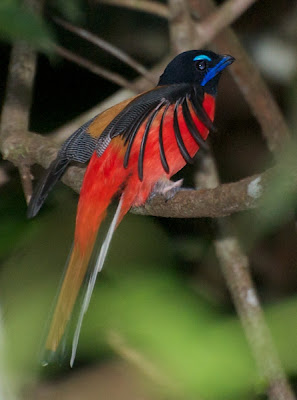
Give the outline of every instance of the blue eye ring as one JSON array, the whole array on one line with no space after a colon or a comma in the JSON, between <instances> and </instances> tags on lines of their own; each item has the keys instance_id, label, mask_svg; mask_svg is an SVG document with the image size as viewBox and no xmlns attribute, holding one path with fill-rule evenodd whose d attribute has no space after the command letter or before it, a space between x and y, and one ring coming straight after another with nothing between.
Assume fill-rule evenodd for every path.
<instances>
[{"instance_id":1,"label":"blue eye ring","mask_svg":"<svg viewBox=\"0 0 297 400\"><path fill-rule=\"evenodd\" d=\"M211 58L203 54L201 55L199 55L194 58L193 61L197 61L204 60L211 61Z\"/></svg>"}]
</instances>

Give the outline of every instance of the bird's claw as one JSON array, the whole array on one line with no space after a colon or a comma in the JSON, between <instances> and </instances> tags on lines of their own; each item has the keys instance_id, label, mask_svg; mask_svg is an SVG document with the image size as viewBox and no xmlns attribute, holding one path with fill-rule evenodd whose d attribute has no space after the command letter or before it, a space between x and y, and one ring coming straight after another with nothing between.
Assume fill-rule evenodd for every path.
<instances>
[{"instance_id":1,"label":"bird's claw","mask_svg":"<svg viewBox=\"0 0 297 400\"><path fill-rule=\"evenodd\" d=\"M183 179L177 180L179 181L174 182L168 179L160 179L155 185L152 192L149 197L149 201L153 199L156 195L160 194L165 197L166 201L167 201L173 198L178 191L180 190L183 183Z\"/></svg>"}]
</instances>

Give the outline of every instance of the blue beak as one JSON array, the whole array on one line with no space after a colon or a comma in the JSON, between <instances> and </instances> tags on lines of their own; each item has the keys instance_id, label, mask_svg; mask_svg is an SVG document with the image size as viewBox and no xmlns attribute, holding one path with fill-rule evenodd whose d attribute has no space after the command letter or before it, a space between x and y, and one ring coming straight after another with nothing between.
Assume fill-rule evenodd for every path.
<instances>
[{"instance_id":1,"label":"blue beak","mask_svg":"<svg viewBox=\"0 0 297 400\"><path fill-rule=\"evenodd\" d=\"M219 63L210 69L208 71L204 77L203 81L202 81L201 85L204 86L212 79L229 65L233 63L235 60L235 58L229 55L224 55L222 59L221 59Z\"/></svg>"}]
</instances>

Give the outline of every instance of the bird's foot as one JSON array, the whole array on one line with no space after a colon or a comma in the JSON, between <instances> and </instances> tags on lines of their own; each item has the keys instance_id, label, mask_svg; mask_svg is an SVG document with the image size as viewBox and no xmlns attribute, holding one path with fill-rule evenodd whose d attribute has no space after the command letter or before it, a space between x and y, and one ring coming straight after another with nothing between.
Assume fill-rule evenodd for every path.
<instances>
[{"instance_id":1,"label":"bird's foot","mask_svg":"<svg viewBox=\"0 0 297 400\"><path fill-rule=\"evenodd\" d=\"M153 199L156 195L160 194L164 196L166 200L167 201L173 198L177 192L181 190L181 187L183 183L183 179L177 180L179 181L174 182L166 178L161 178L155 185L152 192L149 197L149 201Z\"/></svg>"}]
</instances>

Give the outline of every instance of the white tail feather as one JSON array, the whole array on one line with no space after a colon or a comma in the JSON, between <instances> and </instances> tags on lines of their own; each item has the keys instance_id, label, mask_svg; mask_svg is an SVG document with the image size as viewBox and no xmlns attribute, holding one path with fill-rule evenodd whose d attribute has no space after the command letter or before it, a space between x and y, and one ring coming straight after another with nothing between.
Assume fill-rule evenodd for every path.
<instances>
[{"instance_id":1,"label":"white tail feather","mask_svg":"<svg viewBox=\"0 0 297 400\"><path fill-rule=\"evenodd\" d=\"M93 271L91 274L83 301L82 306L78 318L78 320L73 339L72 346L72 352L70 362L70 366L72 367L75 359L81 328L84 316L88 308L92 294L95 284L98 273L102 270L108 250L112 237L117 225L118 219L119 218L122 206L122 196L118 205L118 206L103 243Z\"/></svg>"}]
</instances>

